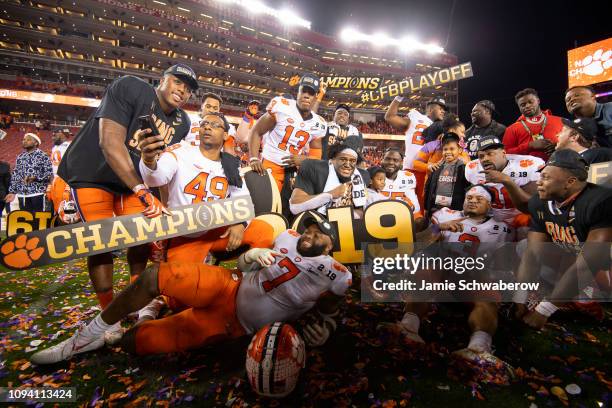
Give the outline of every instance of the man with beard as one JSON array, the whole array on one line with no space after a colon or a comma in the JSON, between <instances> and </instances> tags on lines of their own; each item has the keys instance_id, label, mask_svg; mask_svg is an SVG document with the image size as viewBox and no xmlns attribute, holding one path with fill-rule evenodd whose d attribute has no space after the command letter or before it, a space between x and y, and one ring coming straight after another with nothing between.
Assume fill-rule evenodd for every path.
<instances>
[{"instance_id":1,"label":"man with beard","mask_svg":"<svg viewBox=\"0 0 612 408\"><path fill-rule=\"evenodd\" d=\"M443 133L442 122L448 109L446 102L443 98L435 97L427 102L425 110L426 116L433 122L428 127L424 129L421 138L426 143L437 139L438 136ZM413 136L414 137L418 133L418 129Z\"/></svg>"},{"instance_id":2,"label":"man with beard","mask_svg":"<svg viewBox=\"0 0 612 408\"><path fill-rule=\"evenodd\" d=\"M575 86L567 90L565 96L565 101L568 112L577 118L593 118L597 122L598 128L598 132L596 140L599 145L603 147L612 147L612 102L600 103L596 102L595 92L591 87L585 86Z\"/></svg>"},{"instance_id":3,"label":"man with beard","mask_svg":"<svg viewBox=\"0 0 612 408\"><path fill-rule=\"evenodd\" d=\"M579 118L572 120L563 118L563 127L557 136L558 142L556 146L556 150L569 149L576 152L589 164L612 161L612 149L603 147L593 147L593 143L597 135L597 124L595 120L591 118Z\"/></svg>"},{"instance_id":4,"label":"man with beard","mask_svg":"<svg viewBox=\"0 0 612 408\"><path fill-rule=\"evenodd\" d=\"M199 142L199 123L204 116L210 114L216 114L220 113L220 109L223 102L221 97L214 93L210 92L203 95L201 109L197 118L191 119L190 133L186 136L185 141L192 142L197 145ZM230 154L235 155L235 148L236 144L235 140L236 134L236 128L231 124L229 124L228 137L223 146L223 151Z\"/></svg>"},{"instance_id":5,"label":"man with beard","mask_svg":"<svg viewBox=\"0 0 612 408\"><path fill-rule=\"evenodd\" d=\"M165 70L157 89L141 79L130 75L119 78L109 85L100 105L75 137L63 157L57 174L68 183L77 206L80 218L86 222L142 212L146 217L153 218L162 215L163 207L159 200L142 180L138 170L141 154L139 146L142 139L153 132L152 126L161 136L165 145L171 145L180 141L188 134L190 122L186 112L181 108L189 99L192 92L198 88L197 77L192 68L179 63ZM88 257L88 267L91 280L101 306L105 308L113 298L113 255L109 252ZM127 258L132 279L144 271L149 253L149 244L128 248ZM146 129L140 129L145 119L148 123Z\"/></svg>"},{"instance_id":6,"label":"man with beard","mask_svg":"<svg viewBox=\"0 0 612 408\"><path fill-rule=\"evenodd\" d=\"M320 158L322 146L320 139L326 134L326 122L323 118L312 111L320 85L319 77L313 74L304 74L300 80L298 89L297 100L291 100L276 96L266 107L267 112L254 125L249 136L249 163L253 171L265 176L267 168L271 170L272 176L276 180L279 192L282 192L286 172L295 167L299 167L307 157ZM267 133L260 161L259 154L263 135ZM301 154L307 143L309 147L309 157Z\"/></svg>"},{"instance_id":7,"label":"man with beard","mask_svg":"<svg viewBox=\"0 0 612 408\"><path fill-rule=\"evenodd\" d=\"M507 153L512 154L530 155L546 160L554 150L557 142L557 134L562 128L561 118L557 116L553 116L549 110L542 111L540 107L540 100L536 91L531 88L527 88L515 94L515 100L522 115L516 122L508 127L504 133L503 140Z\"/></svg>"},{"instance_id":8,"label":"man with beard","mask_svg":"<svg viewBox=\"0 0 612 408\"><path fill-rule=\"evenodd\" d=\"M489 188L482 186L473 186L466 193L462 212L443 208L432 215L432 222L441 232L440 241L452 244L451 250L456 249L466 251L473 257L493 254L503 243L512 241L513 234L509 226L502 222L498 222L489 216L493 195ZM498 320L498 304L488 299L498 298L500 294L479 292L474 294L458 293L462 297L473 296L474 301L469 303L470 311L468 319L471 335L468 347L453 352L453 357L476 366L500 367L506 370L512 370L507 364L492 354L492 338L496 331ZM429 312L430 303L422 302L408 302L405 308L405 314L399 323L382 323L378 329L387 332L393 341L399 338L409 346L421 345L425 342L419 334L420 322ZM470 243L462 247L461 243Z\"/></svg>"},{"instance_id":9,"label":"man with beard","mask_svg":"<svg viewBox=\"0 0 612 408\"><path fill-rule=\"evenodd\" d=\"M397 149L390 148L385 152L380 166L385 170L386 179L385 186L381 192L381 194L391 199L401 200L406 202L411 208L416 225L416 231L421 230L424 225L424 219L416 193L416 178L412 172L405 170L401 171L403 162L403 154Z\"/></svg>"},{"instance_id":10,"label":"man with beard","mask_svg":"<svg viewBox=\"0 0 612 408\"><path fill-rule=\"evenodd\" d=\"M359 142L355 136L347 138L343 143L332 145L329 150L329 161L319 160L305 160L299 170L291 197L289 202L291 213L296 214L309 210L316 210L324 215L329 207L351 206L356 209L356 213L359 218L366 203L366 187L369 183L369 175L366 170L358 168L357 165L362 159L357 151Z\"/></svg>"},{"instance_id":11,"label":"man with beard","mask_svg":"<svg viewBox=\"0 0 612 408\"><path fill-rule=\"evenodd\" d=\"M482 100L475 104L471 112L472 124L465 133L465 137L468 153L471 159L477 159L478 149L478 141L483 137L492 135L498 137L497 138L502 141L506 128L505 126L493 120L493 114L496 112L494 103L489 100Z\"/></svg>"},{"instance_id":12,"label":"man with beard","mask_svg":"<svg viewBox=\"0 0 612 408\"><path fill-rule=\"evenodd\" d=\"M122 349L141 355L178 352L253 333L267 324L278 321L294 321L317 305L319 314L318 321L305 327L304 334L307 343L317 346L324 344L336 326L334 317L338 312L338 305L352 282L352 274L329 255L333 246L334 232L329 222L319 215L309 214L304 221L305 230L302 235L292 229L281 233L275 240L273 249L259 248L249 250L239 258L238 269L249 273L242 276L239 270L201 264L181 263L164 263L150 266L138 280L130 285L101 313L82 330L55 346L32 355L31 360L37 364L52 364L69 358L76 354L97 349L104 345L103 334L107 329L161 294L176 298L188 308L179 313L157 320L150 320L134 327L123 336Z\"/></svg>"},{"instance_id":13,"label":"man with beard","mask_svg":"<svg viewBox=\"0 0 612 408\"><path fill-rule=\"evenodd\" d=\"M528 312L525 303L527 296L526 292L516 292L514 299L518 304L517 317L521 318L529 326L540 329L563 302L571 300L580 293L585 286L591 284L595 273L610 270L610 243L612 239L612 189L587 182L587 165L577 152L567 149L563 149L555 152L542 170L537 186L537 193L529 201L529 212L532 218L531 228L528 237L528 248L522 259L517 276L518 282L532 282L538 279L539 266L543 263L559 262L555 269L561 272L554 289L548 298L541 301L534 310ZM555 244L556 251L551 250L550 242Z\"/></svg>"},{"instance_id":14,"label":"man with beard","mask_svg":"<svg viewBox=\"0 0 612 408\"><path fill-rule=\"evenodd\" d=\"M470 161L466 166L465 175L467 180L473 185L484 184L492 188L494 196L491 206L495 220L505 222L516 229L528 226L529 217L522 213L527 213L527 203L536 190L536 182L539 178L538 169L544 166L543 160L534 156L512 155L507 155L504 146L497 136L487 136L478 140L477 147L478 159Z\"/></svg>"},{"instance_id":15,"label":"man with beard","mask_svg":"<svg viewBox=\"0 0 612 408\"><path fill-rule=\"evenodd\" d=\"M349 123L350 119L350 106L343 104L337 104L333 121L327 124L327 132L322 141L322 160L328 160L328 151L331 146L335 144L340 143L350 136L355 136L362 140L363 136L357 128ZM363 147L363 142L361 147Z\"/></svg>"}]
</instances>

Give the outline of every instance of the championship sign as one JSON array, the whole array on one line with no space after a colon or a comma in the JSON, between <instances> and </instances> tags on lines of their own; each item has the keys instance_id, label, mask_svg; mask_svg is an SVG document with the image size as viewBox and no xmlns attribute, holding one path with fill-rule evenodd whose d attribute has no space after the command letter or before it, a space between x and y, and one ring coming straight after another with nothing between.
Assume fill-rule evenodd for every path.
<instances>
[{"instance_id":1,"label":"championship sign","mask_svg":"<svg viewBox=\"0 0 612 408\"><path fill-rule=\"evenodd\" d=\"M129 215L84 223L77 223L55 228L34 231L11 236L0 244L0 262L7 268L20 270L75 259L180 236L209 230L250 220L254 217L253 203L248 195L239 197L189 205L170 210L172 214L149 219L139 214Z\"/></svg>"},{"instance_id":2,"label":"championship sign","mask_svg":"<svg viewBox=\"0 0 612 408\"><path fill-rule=\"evenodd\" d=\"M423 89L437 86L462 79L472 77L473 73L471 63L467 62L462 64L425 74L415 77L411 77L399 82L389 84L381 87L375 91L369 91L361 94L362 102L375 102L390 97L408 94Z\"/></svg>"}]
</instances>

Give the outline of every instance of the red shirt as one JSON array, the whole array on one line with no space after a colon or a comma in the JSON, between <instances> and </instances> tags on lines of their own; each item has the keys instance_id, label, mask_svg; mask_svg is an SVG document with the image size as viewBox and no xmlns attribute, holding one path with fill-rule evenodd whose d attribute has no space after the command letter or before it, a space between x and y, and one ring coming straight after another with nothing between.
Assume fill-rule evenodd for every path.
<instances>
[{"instance_id":1,"label":"red shirt","mask_svg":"<svg viewBox=\"0 0 612 408\"><path fill-rule=\"evenodd\" d=\"M506 128L503 139L503 143L508 154L530 155L541 158L546 161L549 157L544 151L529 149L529 143L534 140L533 136L543 134L544 138L550 140L553 144L557 144L557 135L561 130L563 126L561 117L553 116L549 110L542 111L546 118L546 124L542 133L542 128L545 122L534 124L527 121L524 114L514 123ZM528 131L525 126L530 130Z\"/></svg>"}]
</instances>

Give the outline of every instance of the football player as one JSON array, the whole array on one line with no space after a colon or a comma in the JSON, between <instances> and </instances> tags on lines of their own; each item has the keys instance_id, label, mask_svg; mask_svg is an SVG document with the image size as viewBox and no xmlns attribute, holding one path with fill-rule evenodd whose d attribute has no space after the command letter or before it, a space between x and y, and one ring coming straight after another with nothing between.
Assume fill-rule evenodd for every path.
<instances>
[{"instance_id":1,"label":"football player","mask_svg":"<svg viewBox=\"0 0 612 408\"><path fill-rule=\"evenodd\" d=\"M326 134L326 122L323 118L312 111L320 85L320 81L318 77L312 74L304 74L300 80L297 100L291 100L280 97L274 97L266 108L267 112L256 123L249 136L249 163L252 169L262 175L266 174L266 169L270 169L280 191L284 182L286 168L300 165L307 156L301 154L306 145L309 145L309 157L320 159L322 146L321 139ZM259 152L263 135L269 132L264 142L261 161L259 157Z\"/></svg>"},{"instance_id":2,"label":"football player","mask_svg":"<svg viewBox=\"0 0 612 408\"><path fill-rule=\"evenodd\" d=\"M411 172L407 170L402 170L403 155L399 150L390 148L385 153L381 162L381 166L385 171L386 178L385 185L381 192L382 195L391 199L403 200L411 207L418 231L424 223L424 219L420 207L415 191L417 182L415 175Z\"/></svg>"},{"instance_id":3,"label":"football player","mask_svg":"<svg viewBox=\"0 0 612 408\"><path fill-rule=\"evenodd\" d=\"M538 265L555 260L561 262L556 269L562 272L552 293L549 300L544 299L533 310L528 312L525 303L528 294L518 291L514 300L518 304L517 316L530 326L538 329L542 327L561 304L560 300L572 300L588 284L592 282L594 273L610 270L610 243L612 239L612 189L587 182L588 168L585 160L575 151L568 149L556 150L541 172L536 195L530 199L528 205L532 221L528 239L528 248L519 268L517 279L520 282L530 282L537 278ZM557 250L551 252L550 242L554 243Z\"/></svg>"},{"instance_id":4,"label":"football player","mask_svg":"<svg viewBox=\"0 0 612 408\"><path fill-rule=\"evenodd\" d=\"M122 339L123 349L142 355L182 351L253 333L267 324L278 321L288 321L296 319L317 305L320 316L318 323L308 325L304 330L305 340L312 345L321 345L327 340L336 325L334 317L338 312L338 305L352 281L351 273L329 255L333 246L334 233L329 222L311 212L304 221L306 230L301 235L293 230L287 230L278 236L272 249L253 248L239 258L238 268L249 273L242 276L240 271L202 264L184 263L164 263L151 265L139 279L130 285L101 313L82 330L57 345L31 355L31 361L37 364L50 364L67 359L76 354L97 349L104 344L103 333L109 327L161 294L174 297L189 307L179 313L157 320L150 320L132 328Z\"/></svg>"},{"instance_id":5,"label":"football player","mask_svg":"<svg viewBox=\"0 0 612 408\"><path fill-rule=\"evenodd\" d=\"M439 98L435 98L428 102L426 106L426 114L424 115L415 109L411 109L404 118L398 114L399 107L405 97L397 96L391 103L385 114L385 121L394 128L405 133L405 150L402 170L408 170L413 173L417 181L417 196L422 196L425 182L426 174L415 170L412 164L418 153L425 143L423 132L435 122L443 119L446 108L445 102Z\"/></svg>"},{"instance_id":6,"label":"football player","mask_svg":"<svg viewBox=\"0 0 612 408\"><path fill-rule=\"evenodd\" d=\"M70 188L62 178L57 175L57 170L62 158L70 144L70 141L66 139L71 135L68 129L54 132L53 137L53 145L51 152L51 159L53 170L54 178L48 188L47 197L53 204L55 214L60 214L60 207L63 208L69 203L70 206L77 207L70 195ZM63 222L69 221L66 217L61 217Z\"/></svg>"},{"instance_id":7,"label":"football player","mask_svg":"<svg viewBox=\"0 0 612 408\"><path fill-rule=\"evenodd\" d=\"M473 256L481 256L485 253L490 254L507 242L512 241L513 234L509 226L503 222L496 221L489 216L493 197L492 189L481 186L473 186L467 191L462 212L443 208L432 215L432 223L438 227L441 232L441 241L449 243L472 243L471 246L461 246L462 251L467 251ZM492 354L492 338L496 331L498 319L498 306L495 302L480 300L484 297L499 297L494 293L476 294L477 300L471 303L471 309L468 319L468 323L472 332L468 346L453 353L454 357L471 362L477 365L481 363L510 367ZM400 334L407 343L425 343L419 334L420 320L429 312L429 303L414 303L406 303L406 312L399 323L381 325L381 329L389 331L395 335Z\"/></svg>"},{"instance_id":8,"label":"football player","mask_svg":"<svg viewBox=\"0 0 612 408\"><path fill-rule=\"evenodd\" d=\"M322 160L328 160L328 148L335 144L340 143L350 136L354 136L359 138L358 140L363 141L363 134L354 126L349 123L350 119L350 107L345 104L337 104L333 120L327 124L327 131L322 140ZM363 142L361 142L360 151L363 147Z\"/></svg>"},{"instance_id":9,"label":"football player","mask_svg":"<svg viewBox=\"0 0 612 408\"><path fill-rule=\"evenodd\" d=\"M465 173L466 178L472 185L484 184L491 187L494 195L491 205L495 220L505 222L519 232L527 227L529 223L529 218L527 214L527 202L536 191L536 183L539 178L538 170L544 166L543 160L537 157L520 155L507 155L499 138L495 136L485 136L478 140L478 159L470 161L466 166Z\"/></svg>"},{"instance_id":10,"label":"football player","mask_svg":"<svg viewBox=\"0 0 612 408\"><path fill-rule=\"evenodd\" d=\"M200 111L198 117L190 117L191 121L190 133L186 136L185 141L192 142L197 145L199 142L199 123L204 116L211 113L220 113L220 107L223 102L221 97L214 93L209 92L204 95ZM234 155L236 154L235 149L236 143L235 139L236 135L236 129L233 124L229 124L228 137L225 141L223 147L224 152Z\"/></svg>"},{"instance_id":11,"label":"football player","mask_svg":"<svg viewBox=\"0 0 612 408\"><path fill-rule=\"evenodd\" d=\"M146 184L152 187L168 186L168 208L173 208L205 201L210 201L250 194L239 173L239 159L220 150L229 136L227 132L229 125L224 116L216 113L204 115L199 127L199 146L186 141L170 146L159 156L158 151L163 142L159 136L146 138L141 145L142 157L139 165L142 176ZM189 236L172 239L167 255L167 262L204 262L209 251L233 251L243 244L256 247L268 247L272 244L273 229L267 223L254 219L246 230L243 223L209 231L198 237Z\"/></svg>"}]
</instances>

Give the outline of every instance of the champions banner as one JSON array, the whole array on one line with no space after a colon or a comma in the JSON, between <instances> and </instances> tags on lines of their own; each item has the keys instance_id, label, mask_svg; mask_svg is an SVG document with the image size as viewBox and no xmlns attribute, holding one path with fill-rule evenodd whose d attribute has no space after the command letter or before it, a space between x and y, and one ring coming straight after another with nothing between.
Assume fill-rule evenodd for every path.
<instances>
[{"instance_id":1,"label":"champions banner","mask_svg":"<svg viewBox=\"0 0 612 408\"><path fill-rule=\"evenodd\" d=\"M9 269L25 269L113 251L179 236L201 232L250 220L255 216L252 200L248 195L239 197L185 206L170 210L172 215L164 215L154 218L146 218L140 214L129 215L84 223L78 223L50 229L32 231L11 236L0 244L0 262Z\"/></svg>"}]
</instances>

